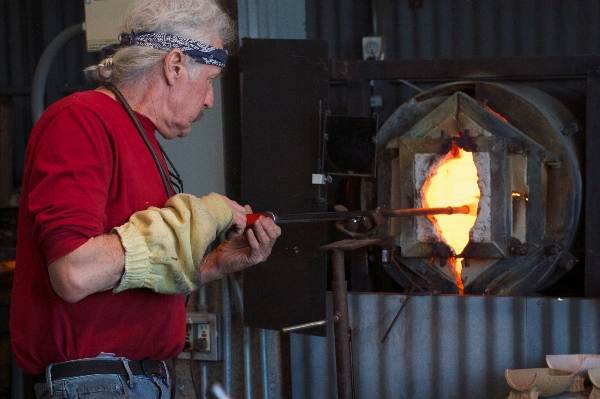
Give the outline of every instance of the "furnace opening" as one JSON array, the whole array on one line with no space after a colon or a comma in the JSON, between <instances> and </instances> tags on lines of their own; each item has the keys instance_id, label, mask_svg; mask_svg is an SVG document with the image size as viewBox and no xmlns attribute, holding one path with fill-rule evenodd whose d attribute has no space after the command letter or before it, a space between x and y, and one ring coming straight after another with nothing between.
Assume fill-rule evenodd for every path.
<instances>
[{"instance_id":1,"label":"furnace opening","mask_svg":"<svg viewBox=\"0 0 600 399\"><path fill-rule=\"evenodd\" d=\"M441 207L469 205L473 210L477 209L481 193L478 184L478 172L473 158L473 154L462 149L453 144L452 149L441 163L430 173L423 186L423 202L426 207ZM462 252L469 242L471 229L474 225L477 217L475 211L468 214L438 215L427 216L433 222L438 238L454 250L455 257L449 262L455 276L459 294L464 294L464 288L462 277L463 259L456 259Z\"/></svg>"}]
</instances>

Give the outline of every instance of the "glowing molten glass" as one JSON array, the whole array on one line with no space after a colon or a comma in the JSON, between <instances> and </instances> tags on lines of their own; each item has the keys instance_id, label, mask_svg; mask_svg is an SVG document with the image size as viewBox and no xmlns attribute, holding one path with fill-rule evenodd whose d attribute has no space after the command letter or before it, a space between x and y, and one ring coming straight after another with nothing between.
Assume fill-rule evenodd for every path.
<instances>
[{"instance_id":1,"label":"glowing molten glass","mask_svg":"<svg viewBox=\"0 0 600 399\"><path fill-rule=\"evenodd\" d=\"M448 156L427 179L423 188L423 199L425 207L441 207L469 205L473 211L477 209L480 196L480 190L478 184L478 176L472 153L466 151L453 145L453 149ZM469 214L437 215L429 216L438 230L441 239L447 243L454 251L455 255L459 255L469 242L469 233L476 221L476 211ZM464 291L464 286L462 280L462 260L451 259L450 263L456 278L456 283L461 295Z\"/></svg>"}]
</instances>

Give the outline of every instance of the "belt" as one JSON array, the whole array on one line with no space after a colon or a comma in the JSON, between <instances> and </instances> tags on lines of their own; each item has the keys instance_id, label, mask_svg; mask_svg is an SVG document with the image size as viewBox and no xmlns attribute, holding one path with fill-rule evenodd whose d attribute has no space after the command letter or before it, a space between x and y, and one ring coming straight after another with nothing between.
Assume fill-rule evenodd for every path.
<instances>
[{"instance_id":1,"label":"belt","mask_svg":"<svg viewBox=\"0 0 600 399\"><path fill-rule=\"evenodd\" d=\"M120 359L111 360L92 359L88 360L83 360L58 363L53 365L51 371L51 378L54 380L96 374L115 374L128 375L127 371L123 363ZM168 371L164 367L162 362L147 359L139 361L131 361L125 360L129 367L133 375L144 375L150 377L159 377L168 378ZM38 375L42 381L46 381L45 374Z\"/></svg>"}]
</instances>

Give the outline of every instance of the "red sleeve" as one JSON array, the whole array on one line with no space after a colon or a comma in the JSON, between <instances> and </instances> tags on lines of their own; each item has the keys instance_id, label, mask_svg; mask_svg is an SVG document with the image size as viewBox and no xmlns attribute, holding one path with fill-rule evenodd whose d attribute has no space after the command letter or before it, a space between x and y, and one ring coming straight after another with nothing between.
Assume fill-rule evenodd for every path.
<instances>
[{"instance_id":1,"label":"red sleeve","mask_svg":"<svg viewBox=\"0 0 600 399\"><path fill-rule=\"evenodd\" d=\"M32 221L34 238L40 246L45 255L47 264L71 252L83 244L91 237L103 234L106 229L106 220L105 211L113 165L113 154L111 150L111 143L106 128L94 113L82 107L71 106L58 113L44 128L38 136L34 148L29 154L32 158L28 161L32 168L28 186L25 191L29 193L27 208Z\"/></svg>"}]
</instances>

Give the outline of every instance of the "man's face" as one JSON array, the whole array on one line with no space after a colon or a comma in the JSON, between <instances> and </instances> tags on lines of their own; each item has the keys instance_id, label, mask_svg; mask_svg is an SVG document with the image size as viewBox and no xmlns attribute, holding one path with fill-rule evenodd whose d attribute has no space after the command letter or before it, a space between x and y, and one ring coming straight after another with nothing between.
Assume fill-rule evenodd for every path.
<instances>
[{"instance_id":1,"label":"man's face","mask_svg":"<svg viewBox=\"0 0 600 399\"><path fill-rule=\"evenodd\" d=\"M177 85L173 86L170 98L170 115L167 116L169 129L168 133L162 135L167 139L187 136L191 130L191 125L202 117L205 109L212 107L214 102L213 80L220 76L221 71L220 67L212 65L202 65L200 71L194 80L190 74L191 67L186 67L185 71ZM221 44L220 40L216 40L212 45L220 48Z\"/></svg>"}]
</instances>

